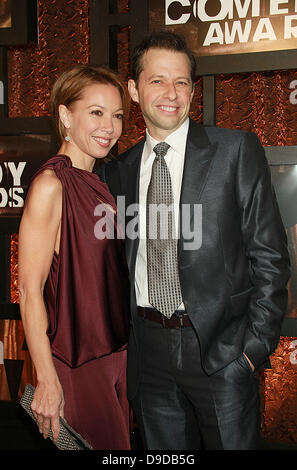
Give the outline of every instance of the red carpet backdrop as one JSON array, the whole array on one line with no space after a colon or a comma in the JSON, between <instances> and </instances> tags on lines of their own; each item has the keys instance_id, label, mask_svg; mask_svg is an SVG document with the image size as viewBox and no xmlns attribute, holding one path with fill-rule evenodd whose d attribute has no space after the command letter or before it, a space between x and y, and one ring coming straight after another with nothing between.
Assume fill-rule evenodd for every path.
<instances>
[{"instance_id":1,"label":"red carpet backdrop","mask_svg":"<svg viewBox=\"0 0 297 470\"><path fill-rule=\"evenodd\" d=\"M101 44L94 44L94 26L96 18L91 18L91 2L87 0L39 0L37 16L38 42L3 46L0 70L6 90L0 118L4 120L9 132L0 134L0 185L3 189L0 196L1 255L9 267L9 303L18 304L17 281L17 262L18 242L17 231L9 233L4 226L10 218L20 214L29 174L50 156L53 147L47 122L50 90L57 76L75 63L87 63L96 57L98 62L106 63L106 51L100 52ZM250 130L256 133L265 147L278 147L297 146L297 69L289 69L217 74L215 84L215 118L217 126ZM278 348L272 357L272 369L262 373L260 382L262 399L262 431L264 439L274 442L297 444L297 335L289 332L296 332L297 310L296 276L297 256L297 218L294 207L297 203L297 173L292 180L292 172L297 164L297 153L288 167L281 163L272 166L272 174L279 189L288 186L287 181L291 181L291 194L279 195L289 240L293 275L289 287L289 305L286 319L292 321L293 328L282 335ZM5 293L0 300L0 400L16 400L21 394L26 383L35 383L34 370L25 343L21 320L3 309ZM117 68L124 78L129 78L129 49L131 45L131 23L123 21L113 35L117 41ZM119 153L136 143L144 135L144 124L137 108L132 104L131 115L118 146ZM117 17L133 14L135 0L96 0L102 10ZM203 76L197 79L195 95L190 116L201 124L204 120L203 89L204 85ZM8 162L27 162L19 182L13 178L13 170L20 167L9 167ZM297 11L291 24L293 47L297 48L297 20ZM45 118L46 125L42 132L35 131L35 118ZM9 122L15 122L16 130L25 125L24 132L16 131L14 136ZM182 3L163 0L157 3L166 5ZM11 187L19 189L13 193L8 193ZM282 2L283 10L291 2ZM193 0L183 3L195 6ZM30 127L26 133L26 122L30 122ZM13 7L14 0L6 1ZM147 2L152 7L155 2ZM98 29L101 24L98 16ZM152 10L150 20L154 19ZM31 122L24 119L34 118ZM91 50L96 47L96 54Z\"/></svg>"}]
</instances>

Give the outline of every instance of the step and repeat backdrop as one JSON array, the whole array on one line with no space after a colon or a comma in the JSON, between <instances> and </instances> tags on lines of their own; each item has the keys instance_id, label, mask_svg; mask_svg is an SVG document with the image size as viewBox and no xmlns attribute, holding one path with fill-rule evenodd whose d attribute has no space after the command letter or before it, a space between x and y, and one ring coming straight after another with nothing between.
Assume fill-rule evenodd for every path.
<instances>
[{"instance_id":1,"label":"step and repeat backdrop","mask_svg":"<svg viewBox=\"0 0 297 470\"><path fill-rule=\"evenodd\" d=\"M204 123L207 100L213 103L212 118L217 126L250 130L256 133L265 148L288 237L292 266L292 277L289 284L289 304L279 345L272 357L272 369L261 373L262 419L263 437L269 441L297 444L297 234L297 0L144 0L143 13L147 18L147 31L168 28L184 35L197 58L198 74L190 116L199 123ZM142 22L132 21L136 0L67 0L29 1L1 0L0 5L0 247L1 273L0 300L0 400L17 400L27 383L35 383L35 373L26 345L18 307L17 276L18 252L18 224L30 179L36 170L55 150L56 143L52 134L49 113L49 98L52 85L58 75L75 63L102 62L107 64L106 51L101 49L107 40L97 41L103 23L109 25L110 42L115 46L116 67L125 79L129 78L129 52L135 37L143 35ZM131 114L118 147L119 153L134 144L144 136L144 123L137 107L132 104ZM204 95L208 77L214 78L212 96Z\"/></svg>"}]
</instances>

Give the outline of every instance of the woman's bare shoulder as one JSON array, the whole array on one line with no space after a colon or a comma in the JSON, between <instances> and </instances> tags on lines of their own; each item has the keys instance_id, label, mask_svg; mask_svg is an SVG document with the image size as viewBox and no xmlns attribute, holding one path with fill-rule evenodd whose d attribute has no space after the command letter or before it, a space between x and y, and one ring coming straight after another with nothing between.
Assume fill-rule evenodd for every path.
<instances>
[{"instance_id":1,"label":"woman's bare shoulder","mask_svg":"<svg viewBox=\"0 0 297 470\"><path fill-rule=\"evenodd\" d=\"M35 211L37 207L41 210L46 211L47 207L50 211L55 206L61 202L62 198L62 186L61 182L53 170L46 169L36 176L32 182L28 195L26 199L26 204L27 208L30 207Z\"/></svg>"},{"instance_id":2,"label":"woman's bare shoulder","mask_svg":"<svg viewBox=\"0 0 297 470\"><path fill-rule=\"evenodd\" d=\"M44 169L40 174L36 176L32 183L32 187L36 188L35 189L52 192L57 192L61 191L62 187L61 181L60 180L56 175L54 171L49 169Z\"/></svg>"}]
</instances>

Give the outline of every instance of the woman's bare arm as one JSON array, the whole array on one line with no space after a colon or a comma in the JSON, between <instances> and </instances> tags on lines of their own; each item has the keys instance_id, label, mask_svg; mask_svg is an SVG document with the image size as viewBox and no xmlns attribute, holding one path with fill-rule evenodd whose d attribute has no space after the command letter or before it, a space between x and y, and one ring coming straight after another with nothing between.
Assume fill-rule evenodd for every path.
<instances>
[{"instance_id":1,"label":"woman's bare arm","mask_svg":"<svg viewBox=\"0 0 297 470\"><path fill-rule=\"evenodd\" d=\"M59 415L63 416L64 401L62 388L59 381L53 361L48 337L46 333L48 326L47 314L43 296L44 285L48 276L54 252L58 248L61 216L62 198L62 187L60 181L52 171L47 170L34 179L27 198L20 226L19 235L19 286L20 308L27 343L36 371L38 381L32 404L32 409L37 420L40 432L47 438L51 426L54 439L57 439L59 432Z\"/></svg>"}]
</instances>

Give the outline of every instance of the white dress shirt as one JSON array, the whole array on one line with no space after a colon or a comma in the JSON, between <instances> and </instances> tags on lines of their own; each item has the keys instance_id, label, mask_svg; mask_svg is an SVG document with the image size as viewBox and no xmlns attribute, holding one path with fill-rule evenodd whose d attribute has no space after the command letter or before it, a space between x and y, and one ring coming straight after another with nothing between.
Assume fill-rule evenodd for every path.
<instances>
[{"instance_id":1,"label":"white dress shirt","mask_svg":"<svg viewBox=\"0 0 297 470\"><path fill-rule=\"evenodd\" d=\"M146 200L148 187L151 177L152 165L156 155L153 151L154 146L160 142L152 138L146 130L146 141L144 145L140 169L139 192L139 231L140 237L138 250L136 259L135 276L135 286L137 305L145 307L152 307L149 302L148 297L147 263L146 248ZM189 124L188 118L178 129L170 134L165 140L170 146L165 158L170 174L171 178L175 209L175 220L178 226L179 212L179 205L182 181L186 143ZM182 310L186 309L182 303L179 309Z\"/></svg>"}]
</instances>

